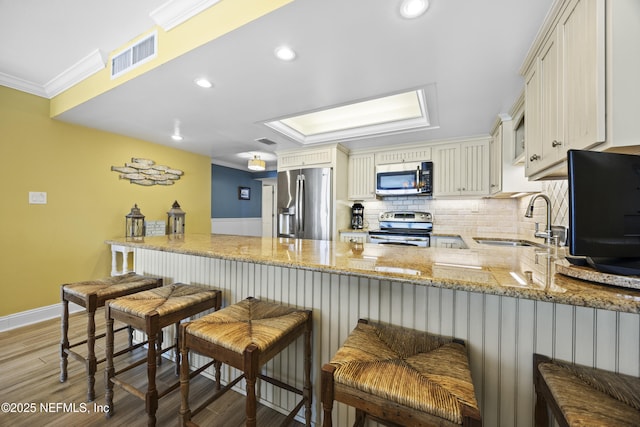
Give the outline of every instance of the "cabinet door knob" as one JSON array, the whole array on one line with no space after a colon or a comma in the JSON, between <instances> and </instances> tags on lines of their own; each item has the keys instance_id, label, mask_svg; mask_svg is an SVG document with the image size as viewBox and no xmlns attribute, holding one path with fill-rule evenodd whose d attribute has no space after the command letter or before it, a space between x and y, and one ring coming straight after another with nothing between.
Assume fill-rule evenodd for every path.
<instances>
[{"instance_id":1,"label":"cabinet door knob","mask_svg":"<svg viewBox=\"0 0 640 427\"><path fill-rule=\"evenodd\" d=\"M539 158L541 157L536 154L535 154L530 157L530 161L533 161L541 159Z\"/></svg>"},{"instance_id":2,"label":"cabinet door knob","mask_svg":"<svg viewBox=\"0 0 640 427\"><path fill-rule=\"evenodd\" d=\"M559 141L556 140L552 141L552 147L554 147L554 148L562 145L563 144Z\"/></svg>"}]
</instances>

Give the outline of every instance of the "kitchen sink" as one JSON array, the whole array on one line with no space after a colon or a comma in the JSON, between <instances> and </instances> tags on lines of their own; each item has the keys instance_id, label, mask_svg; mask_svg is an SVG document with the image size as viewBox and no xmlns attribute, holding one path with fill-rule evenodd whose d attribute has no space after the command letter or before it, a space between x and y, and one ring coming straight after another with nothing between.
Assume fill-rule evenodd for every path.
<instances>
[{"instance_id":1,"label":"kitchen sink","mask_svg":"<svg viewBox=\"0 0 640 427\"><path fill-rule=\"evenodd\" d=\"M473 238L477 243L496 246L510 246L517 247L515 246L526 247L531 247L546 248L546 246L542 244L528 241L524 240L514 239L500 239L478 238Z\"/></svg>"}]
</instances>

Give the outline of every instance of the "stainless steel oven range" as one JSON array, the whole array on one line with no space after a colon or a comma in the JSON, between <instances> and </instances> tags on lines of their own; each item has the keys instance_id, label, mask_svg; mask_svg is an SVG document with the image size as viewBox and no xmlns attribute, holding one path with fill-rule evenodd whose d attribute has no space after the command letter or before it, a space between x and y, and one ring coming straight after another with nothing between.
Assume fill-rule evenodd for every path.
<instances>
[{"instance_id":1,"label":"stainless steel oven range","mask_svg":"<svg viewBox=\"0 0 640 427\"><path fill-rule=\"evenodd\" d=\"M379 214L379 222L380 230L369 230L369 239L371 243L380 244L388 244L425 247L430 247L430 237L433 230L433 223L431 213L414 211L392 211L390 212L384 212Z\"/></svg>"}]
</instances>

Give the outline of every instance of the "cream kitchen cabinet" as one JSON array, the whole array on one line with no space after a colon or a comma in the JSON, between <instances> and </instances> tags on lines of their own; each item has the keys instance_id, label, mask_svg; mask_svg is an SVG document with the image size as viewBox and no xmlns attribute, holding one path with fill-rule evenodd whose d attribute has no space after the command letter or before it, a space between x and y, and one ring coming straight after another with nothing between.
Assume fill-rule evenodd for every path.
<instances>
[{"instance_id":1,"label":"cream kitchen cabinet","mask_svg":"<svg viewBox=\"0 0 640 427\"><path fill-rule=\"evenodd\" d=\"M340 231L340 241L350 243L368 243L368 233L363 231L358 232L358 231L351 232L345 231Z\"/></svg>"},{"instance_id":2,"label":"cream kitchen cabinet","mask_svg":"<svg viewBox=\"0 0 640 427\"><path fill-rule=\"evenodd\" d=\"M502 175L503 144L503 127L501 123L494 131L491 139L489 143L490 170L489 189L491 195L494 195L502 191Z\"/></svg>"},{"instance_id":3,"label":"cream kitchen cabinet","mask_svg":"<svg viewBox=\"0 0 640 427\"><path fill-rule=\"evenodd\" d=\"M325 147L320 149L315 149L297 150L278 153L278 170L285 170L294 168L311 167L331 166L334 158L333 151L335 150L331 147Z\"/></svg>"},{"instance_id":4,"label":"cream kitchen cabinet","mask_svg":"<svg viewBox=\"0 0 640 427\"><path fill-rule=\"evenodd\" d=\"M517 193L536 192L541 191L541 183L537 181L529 181L525 175L524 165L517 160L518 154L518 144L521 144L519 129L514 129L514 123L522 123L522 104L524 97L516 103L512 116L498 118L494 126L489 147L490 157L490 194L494 197L507 197ZM510 119L513 115L516 119Z\"/></svg>"},{"instance_id":5,"label":"cream kitchen cabinet","mask_svg":"<svg viewBox=\"0 0 640 427\"><path fill-rule=\"evenodd\" d=\"M489 195L489 182L490 166L489 155L489 139L483 138L456 143L433 146L434 180L434 197L459 196L484 196Z\"/></svg>"},{"instance_id":6,"label":"cream kitchen cabinet","mask_svg":"<svg viewBox=\"0 0 640 427\"><path fill-rule=\"evenodd\" d=\"M348 165L348 196L349 200L362 200L375 199L375 154L370 153L364 154L354 154L349 156Z\"/></svg>"},{"instance_id":7,"label":"cream kitchen cabinet","mask_svg":"<svg viewBox=\"0 0 640 427\"><path fill-rule=\"evenodd\" d=\"M561 67L561 47L558 31L554 31L547 41L526 78L527 116L530 120L525 130L527 143L525 159L527 176L530 176L547 167L562 160L566 149L563 150L563 126L561 98L563 81Z\"/></svg>"},{"instance_id":8,"label":"cream kitchen cabinet","mask_svg":"<svg viewBox=\"0 0 640 427\"><path fill-rule=\"evenodd\" d=\"M525 129L525 167L527 176L535 179L549 176L544 172L565 160L567 149L584 149L605 141L605 102L604 47L605 43L604 20L604 0L567 0L556 3L550 19L543 28L542 35L533 45L522 70L525 80L527 125Z\"/></svg>"},{"instance_id":9,"label":"cream kitchen cabinet","mask_svg":"<svg viewBox=\"0 0 640 427\"><path fill-rule=\"evenodd\" d=\"M605 90L605 0L573 0L569 5L560 22L564 38L563 55L564 77L564 141L568 149L585 149L605 140L605 109L606 105ZM636 18L639 11L636 7Z\"/></svg>"},{"instance_id":10,"label":"cream kitchen cabinet","mask_svg":"<svg viewBox=\"0 0 640 427\"><path fill-rule=\"evenodd\" d=\"M389 150L376 152L375 157L375 164L377 165L395 163L414 162L427 161L432 159L432 148L423 144L411 147L405 149Z\"/></svg>"}]
</instances>

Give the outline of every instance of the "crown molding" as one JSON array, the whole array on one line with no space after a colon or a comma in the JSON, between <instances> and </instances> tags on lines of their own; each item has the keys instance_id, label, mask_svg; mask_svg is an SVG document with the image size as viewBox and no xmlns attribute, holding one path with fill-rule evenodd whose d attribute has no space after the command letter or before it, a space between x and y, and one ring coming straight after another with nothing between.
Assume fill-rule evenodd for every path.
<instances>
[{"instance_id":1,"label":"crown molding","mask_svg":"<svg viewBox=\"0 0 640 427\"><path fill-rule=\"evenodd\" d=\"M99 50L96 49L88 55L48 82L44 86L6 74L0 72L0 85L49 99L68 89L83 80L95 73L105 68L106 64Z\"/></svg>"},{"instance_id":2,"label":"crown molding","mask_svg":"<svg viewBox=\"0 0 640 427\"><path fill-rule=\"evenodd\" d=\"M44 89L50 99L99 71L105 68L106 63L99 49L96 49L44 85Z\"/></svg>"},{"instance_id":3,"label":"crown molding","mask_svg":"<svg viewBox=\"0 0 640 427\"><path fill-rule=\"evenodd\" d=\"M150 13L150 16L156 24L160 26L166 31L168 31L222 0L184 0L178 1L174 0L170 0Z\"/></svg>"},{"instance_id":4,"label":"crown molding","mask_svg":"<svg viewBox=\"0 0 640 427\"><path fill-rule=\"evenodd\" d=\"M26 80L22 79L0 72L0 85L41 97L48 98L47 94L45 90L42 86Z\"/></svg>"}]
</instances>

